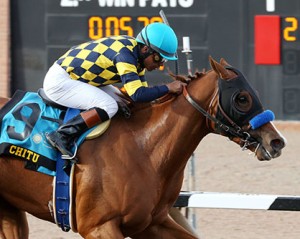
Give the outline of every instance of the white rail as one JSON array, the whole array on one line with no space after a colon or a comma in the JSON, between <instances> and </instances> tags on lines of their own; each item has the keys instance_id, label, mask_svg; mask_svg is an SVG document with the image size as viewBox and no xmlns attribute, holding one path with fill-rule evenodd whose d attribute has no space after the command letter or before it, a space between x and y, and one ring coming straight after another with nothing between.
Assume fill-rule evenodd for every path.
<instances>
[{"instance_id":1,"label":"white rail","mask_svg":"<svg viewBox=\"0 0 300 239\"><path fill-rule=\"evenodd\" d=\"M300 196L288 195L279 195L257 194L233 193L207 192L200 192L192 191L190 192L181 192L174 206L175 207L205 208L235 209L262 210L272 210L295 211L300 211Z\"/></svg>"}]
</instances>

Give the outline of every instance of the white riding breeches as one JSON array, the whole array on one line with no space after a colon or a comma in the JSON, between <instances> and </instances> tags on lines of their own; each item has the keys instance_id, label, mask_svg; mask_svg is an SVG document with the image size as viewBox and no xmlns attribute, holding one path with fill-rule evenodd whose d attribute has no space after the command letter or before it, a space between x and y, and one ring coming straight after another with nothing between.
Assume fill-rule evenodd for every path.
<instances>
[{"instance_id":1,"label":"white riding breeches","mask_svg":"<svg viewBox=\"0 0 300 239\"><path fill-rule=\"evenodd\" d=\"M119 97L115 94L120 92L117 88L111 85L104 86L100 88L91 85L80 81L71 79L69 75L61 66L55 63L50 67L45 77L43 87L46 95L54 102L67 107L76 108L82 110L87 110L91 108L96 107L100 108L106 111L110 118L114 116L118 110L118 106L117 101L121 101Z\"/></svg>"}]
</instances>

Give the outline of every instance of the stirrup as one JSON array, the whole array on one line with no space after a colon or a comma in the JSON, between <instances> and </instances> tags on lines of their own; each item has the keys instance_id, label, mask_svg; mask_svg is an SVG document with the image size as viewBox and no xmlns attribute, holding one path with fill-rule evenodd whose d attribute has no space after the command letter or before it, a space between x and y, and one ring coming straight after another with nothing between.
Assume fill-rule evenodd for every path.
<instances>
[{"instance_id":1,"label":"stirrup","mask_svg":"<svg viewBox=\"0 0 300 239\"><path fill-rule=\"evenodd\" d=\"M76 157L78 147L76 143L75 144L75 150L73 155L72 156L64 154L61 155L61 158L65 160L68 160L72 163L77 163L78 161L78 159Z\"/></svg>"}]
</instances>

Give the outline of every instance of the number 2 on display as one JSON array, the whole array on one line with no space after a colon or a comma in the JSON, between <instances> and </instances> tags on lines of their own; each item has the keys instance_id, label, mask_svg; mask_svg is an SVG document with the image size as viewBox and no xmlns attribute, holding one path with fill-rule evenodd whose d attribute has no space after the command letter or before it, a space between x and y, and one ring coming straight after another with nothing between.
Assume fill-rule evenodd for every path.
<instances>
[{"instance_id":1,"label":"number 2 on display","mask_svg":"<svg viewBox=\"0 0 300 239\"><path fill-rule=\"evenodd\" d=\"M297 40L296 36L292 35L297 31L298 27L298 22L297 18L293 17L287 17L284 19L286 23L290 23L290 25L284 28L283 35L285 41L295 41Z\"/></svg>"}]
</instances>

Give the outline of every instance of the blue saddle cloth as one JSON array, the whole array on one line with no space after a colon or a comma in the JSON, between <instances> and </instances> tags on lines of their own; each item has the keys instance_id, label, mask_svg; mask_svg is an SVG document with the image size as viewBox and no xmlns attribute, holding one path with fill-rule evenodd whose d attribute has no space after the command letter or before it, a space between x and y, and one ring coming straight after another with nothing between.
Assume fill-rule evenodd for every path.
<instances>
[{"instance_id":1,"label":"blue saddle cloth","mask_svg":"<svg viewBox=\"0 0 300 239\"><path fill-rule=\"evenodd\" d=\"M0 154L17 157L25 161L25 168L47 174L52 176L56 176L56 161L58 157L58 151L54 149L48 142L45 136L45 133L54 131L62 124L66 114L66 110L55 108L44 103L43 99L36 93L31 92L17 91L12 98L0 111L0 125L1 129L0 142ZM77 143L77 145L82 142L88 132L81 137ZM76 113L73 112L73 117L81 111L73 109Z\"/></svg>"}]
</instances>

